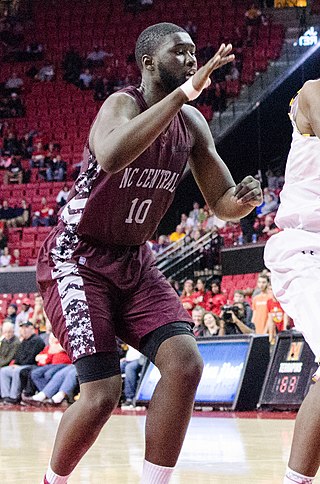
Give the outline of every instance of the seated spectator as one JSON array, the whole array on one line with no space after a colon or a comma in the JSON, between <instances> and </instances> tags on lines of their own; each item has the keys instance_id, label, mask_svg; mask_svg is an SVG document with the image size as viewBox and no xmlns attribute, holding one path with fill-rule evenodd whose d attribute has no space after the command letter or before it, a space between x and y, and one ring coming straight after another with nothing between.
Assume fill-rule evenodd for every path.
<instances>
[{"instance_id":1,"label":"seated spectator","mask_svg":"<svg viewBox=\"0 0 320 484\"><path fill-rule=\"evenodd\" d=\"M206 290L205 283L203 279L199 278L200 279L197 279L195 291L192 294L192 298L194 305L195 306L199 306L205 309L207 304L207 299L212 295L207 291Z\"/></svg>"},{"instance_id":2,"label":"seated spectator","mask_svg":"<svg viewBox=\"0 0 320 484\"><path fill-rule=\"evenodd\" d=\"M17 313L17 305L14 303L10 303L7 309L7 313L6 314L5 319L13 324L15 324Z\"/></svg>"},{"instance_id":3,"label":"seated spectator","mask_svg":"<svg viewBox=\"0 0 320 484\"><path fill-rule=\"evenodd\" d=\"M275 343L276 336L279 332L284 331L290 328L289 319L288 315L284 311L273 293L271 285L269 285L268 290L270 298L267 302L267 306L268 316L267 322L265 330L265 334L269 334L269 341L271 345Z\"/></svg>"},{"instance_id":4,"label":"seated spectator","mask_svg":"<svg viewBox=\"0 0 320 484\"><path fill-rule=\"evenodd\" d=\"M40 211L38 211L34 212L32 219L32 226L35 227L44 226L48 226L53 225L54 219L53 221L54 210L50 207L47 204L47 202L46 197L43 197L41 201L41 206Z\"/></svg>"},{"instance_id":5,"label":"seated spectator","mask_svg":"<svg viewBox=\"0 0 320 484\"><path fill-rule=\"evenodd\" d=\"M77 374L75 366L73 364L69 364L55 373L42 390L38 393L30 398L24 397L23 401L33 406L41 407L44 404L60 405L66 397L71 396L77 386Z\"/></svg>"},{"instance_id":6,"label":"seated spectator","mask_svg":"<svg viewBox=\"0 0 320 484\"><path fill-rule=\"evenodd\" d=\"M19 93L24 84L24 83L22 79L18 77L17 73L13 72L11 77L6 81L5 85L5 89L8 91L13 92L17 92Z\"/></svg>"},{"instance_id":7,"label":"seated spectator","mask_svg":"<svg viewBox=\"0 0 320 484\"><path fill-rule=\"evenodd\" d=\"M220 318L215 314L211 312L205 312L203 316L203 325L204 327L199 336L204 337L209 337L216 336L220 334Z\"/></svg>"},{"instance_id":8,"label":"seated spectator","mask_svg":"<svg viewBox=\"0 0 320 484\"><path fill-rule=\"evenodd\" d=\"M40 168L44 167L44 162L46 154L43 146L42 142L37 142L33 150L32 155L30 162L30 166L33 168Z\"/></svg>"},{"instance_id":9,"label":"seated spectator","mask_svg":"<svg viewBox=\"0 0 320 484\"><path fill-rule=\"evenodd\" d=\"M263 201L261 205L256 208L256 212L258 217L261 217L266 215L274 211L276 211L279 205L279 201L278 196L267 188L263 188Z\"/></svg>"},{"instance_id":10,"label":"seated spectator","mask_svg":"<svg viewBox=\"0 0 320 484\"><path fill-rule=\"evenodd\" d=\"M14 335L14 325L9 319L5 319L2 326L2 333L0 341L0 368L4 367L9 365L11 361L15 358L17 351L20 345L20 342L18 337Z\"/></svg>"},{"instance_id":11,"label":"seated spectator","mask_svg":"<svg viewBox=\"0 0 320 484\"><path fill-rule=\"evenodd\" d=\"M259 10L255 3L252 3L246 11L245 14L245 18L247 29L247 41L248 41L252 40L252 36L253 28L259 26L261 19L262 12Z\"/></svg>"},{"instance_id":12,"label":"seated spectator","mask_svg":"<svg viewBox=\"0 0 320 484\"><path fill-rule=\"evenodd\" d=\"M30 209L25 199L22 199L21 202L20 207L15 207L13 213L13 218L7 220L7 226L10 227L23 227L28 225L29 224L30 216Z\"/></svg>"},{"instance_id":13,"label":"seated spectator","mask_svg":"<svg viewBox=\"0 0 320 484\"><path fill-rule=\"evenodd\" d=\"M15 322L15 332L16 336L20 336L20 328L21 324L24 324L28 322L31 317L33 312L33 308L31 304L31 300L29 298L25 297L22 301L21 311L17 314Z\"/></svg>"},{"instance_id":14,"label":"seated spectator","mask_svg":"<svg viewBox=\"0 0 320 484\"><path fill-rule=\"evenodd\" d=\"M26 132L23 136L19 141L20 149L21 156L24 158L31 158L33 149L33 136L32 132Z\"/></svg>"},{"instance_id":15,"label":"seated spectator","mask_svg":"<svg viewBox=\"0 0 320 484\"><path fill-rule=\"evenodd\" d=\"M192 311L192 319L194 324L193 331L195 337L197 337L201 336L204 329L203 322L204 309L200 306L196 306Z\"/></svg>"},{"instance_id":16,"label":"seated spectator","mask_svg":"<svg viewBox=\"0 0 320 484\"><path fill-rule=\"evenodd\" d=\"M67 201L70 191L70 190L67 185L64 185L62 189L59 192L57 196L56 201L59 207L61 207L65 205Z\"/></svg>"},{"instance_id":17,"label":"seated spectator","mask_svg":"<svg viewBox=\"0 0 320 484\"><path fill-rule=\"evenodd\" d=\"M183 228L181 225L177 225L175 232L174 232L169 235L169 239L171 243L176 242L177 242L185 237L185 232L184 234Z\"/></svg>"},{"instance_id":18,"label":"seated spectator","mask_svg":"<svg viewBox=\"0 0 320 484\"><path fill-rule=\"evenodd\" d=\"M4 137L3 142L3 150L5 155L13 156L22 154L21 153L21 144L17 136L13 131L9 131L7 135Z\"/></svg>"},{"instance_id":19,"label":"seated spectator","mask_svg":"<svg viewBox=\"0 0 320 484\"><path fill-rule=\"evenodd\" d=\"M215 314L219 315L221 311L221 307L227 303L227 299L225 295L222 293L221 288L221 284L219 280L213 280L211 283L211 290L208 295L207 297L206 304L206 310L209 311L213 312Z\"/></svg>"},{"instance_id":20,"label":"seated spectator","mask_svg":"<svg viewBox=\"0 0 320 484\"><path fill-rule=\"evenodd\" d=\"M24 172L22 167L21 162L16 156L12 156L11 162L6 171L4 175L4 184L21 184L23 181Z\"/></svg>"},{"instance_id":21,"label":"seated spectator","mask_svg":"<svg viewBox=\"0 0 320 484\"><path fill-rule=\"evenodd\" d=\"M130 346L129 346L125 357L120 362L121 374L125 373L124 385L124 389L125 401L122 406L129 407L133 406L133 402L135 395L139 378L139 375L143 366L144 358L139 351Z\"/></svg>"},{"instance_id":22,"label":"seated spectator","mask_svg":"<svg viewBox=\"0 0 320 484\"><path fill-rule=\"evenodd\" d=\"M93 78L92 74L91 74L89 69L86 69L80 74L79 79L79 87L84 90L93 88L92 87L92 84Z\"/></svg>"},{"instance_id":23,"label":"seated spectator","mask_svg":"<svg viewBox=\"0 0 320 484\"><path fill-rule=\"evenodd\" d=\"M86 60L87 58L87 63L88 67L95 67L102 66L104 65L104 61L106 57L113 57L113 53L109 53L105 51L100 47L97 45L95 45L93 51L88 54Z\"/></svg>"},{"instance_id":24,"label":"seated spectator","mask_svg":"<svg viewBox=\"0 0 320 484\"><path fill-rule=\"evenodd\" d=\"M12 117L23 117L25 114L25 108L22 102L17 93L18 92L12 92L8 102L8 106L10 110L11 116Z\"/></svg>"},{"instance_id":25,"label":"seated spectator","mask_svg":"<svg viewBox=\"0 0 320 484\"><path fill-rule=\"evenodd\" d=\"M280 230L274 222L274 216L270 214L267 214L264 221L264 226L261 231L261 235L264 240L265 240L270 237L274 234L279 232Z\"/></svg>"},{"instance_id":26,"label":"seated spectator","mask_svg":"<svg viewBox=\"0 0 320 484\"><path fill-rule=\"evenodd\" d=\"M9 252L9 248L7 247L6 246L3 250L2 254L0 256L0 267L9 267L11 262L11 256Z\"/></svg>"},{"instance_id":27,"label":"seated spectator","mask_svg":"<svg viewBox=\"0 0 320 484\"><path fill-rule=\"evenodd\" d=\"M193 204L193 208L189 213L188 218L190 219L190 223L193 222L193 227L196 226L199 221L200 206L198 202L194 202Z\"/></svg>"},{"instance_id":28,"label":"seated spectator","mask_svg":"<svg viewBox=\"0 0 320 484\"><path fill-rule=\"evenodd\" d=\"M223 306L220 316L220 329L221 327L220 335L248 334L254 333L255 327L253 323L247 323L245 316L245 309L243 303L236 303L232 306Z\"/></svg>"},{"instance_id":29,"label":"seated spectator","mask_svg":"<svg viewBox=\"0 0 320 484\"><path fill-rule=\"evenodd\" d=\"M9 201L5 199L0 206L0 222L3 222L6 226L7 221L13 218L14 216L14 208L9 206L8 202Z\"/></svg>"},{"instance_id":30,"label":"seated spectator","mask_svg":"<svg viewBox=\"0 0 320 484\"><path fill-rule=\"evenodd\" d=\"M43 299L41 295L36 295L34 301L34 306L32 315L29 317L29 321L31 321L38 334L45 333L46 331L46 318L43 305Z\"/></svg>"},{"instance_id":31,"label":"seated spectator","mask_svg":"<svg viewBox=\"0 0 320 484\"><path fill-rule=\"evenodd\" d=\"M16 247L13 251L11 258L11 262L10 263L11 267L18 267L26 265L26 261L21 257L20 250L17 248Z\"/></svg>"},{"instance_id":32,"label":"seated spectator","mask_svg":"<svg viewBox=\"0 0 320 484\"><path fill-rule=\"evenodd\" d=\"M7 247L8 240L7 238L4 234L3 229L0 229L0 255L6 246ZM0 210L1 212L1 207Z\"/></svg>"},{"instance_id":33,"label":"seated spectator","mask_svg":"<svg viewBox=\"0 0 320 484\"><path fill-rule=\"evenodd\" d=\"M169 243L168 237L165 235L160 235L158 239L158 241L153 244L152 249L156 254L160 254L168 247Z\"/></svg>"},{"instance_id":34,"label":"seated spectator","mask_svg":"<svg viewBox=\"0 0 320 484\"><path fill-rule=\"evenodd\" d=\"M192 280L191 279L187 279L184 283L182 292L180 298L181 302L183 306L188 312L191 317L192 314L192 310L194 309L195 305L193 297L194 288L194 284Z\"/></svg>"},{"instance_id":35,"label":"seated spectator","mask_svg":"<svg viewBox=\"0 0 320 484\"><path fill-rule=\"evenodd\" d=\"M0 390L1 398L5 401L3 403L16 404L20 401L21 393L21 388L20 373L24 368L35 365L35 360L36 356L44 347L44 343L42 339L35 334L33 326L31 322L25 322L20 325L21 336L22 340L12 364L8 366L1 368L0 373Z\"/></svg>"},{"instance_id":36,"label":"seated spectator","mask_svg":"<svg viewBox=\"0 0 320 484\"><path fill-rule=\"evenodd\" d=\"M38 80L42 82L49 82L53 80L55 76L54 66L52 65L45 65L47 66L43 66L35 76L35 79Z\"/></svg>"},{"instance_id":37,"label":"seated spectator","mask_svg":"<svg viewBox=\"0 0 320 484\"><path fill-rule=\"evenodd\" d=\"M62 181L65 179L67 166L66 168L66 163L63 159L62 161L61 155L57 154L52 160L47 162L48 169L47 167L46 171L46 175L47 181Z\"/></svg>"},{"instance_id":38,"label":"seated spectator","mask_svg":"<svg viewBox=\"0 0 320 484\"><path fill-rule=\"evenodd\" d=\"M194 226L194 221L190 218L184 213L182 215L181 213L181 218L179 226L180 224L185 232L186 231L193 228Z\"/></svg>"},{"instance_id":39,"label":"seated spectator","mask_svg":"<svg viewBox=\"0 0 320 484\"><path fill-rule=\"evenodd\" d=\"M242 303L244 307L245 311L245 315L246 323L249 324L252 322L252 317L253 313L252 309L250 305L246 300L245 302L245 295L244 291L240 290L235 290L234 294L234 298L233 300L234 304L238 303Z\"/></svg>"}]
</instances>

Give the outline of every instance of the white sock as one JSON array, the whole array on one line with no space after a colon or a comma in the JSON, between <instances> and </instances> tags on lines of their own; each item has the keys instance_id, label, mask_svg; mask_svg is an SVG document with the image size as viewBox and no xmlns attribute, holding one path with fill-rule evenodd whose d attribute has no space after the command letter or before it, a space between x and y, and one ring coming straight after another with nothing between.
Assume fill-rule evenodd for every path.
<instances>
[{"instance_id":1,"label":"white sock","mask_svg":"<svg viewBox=\"0 0 320 484\"><path fill-rule=\"evenodd\" d=\"M40 392L33 396L32 399L36 401L42 402L47 398L45 394L41 391Z\"/></svg>"},{"instance_id":2,"label":"white sock","mask_svg":"<svg viewBox=\"0 0 320 484\"><path fill-rule=\"evenodd\" d=\"M61 391L58 392L53 396L52 397L53 402L59 404L57 403L61 403L64 399L65 397L65 393Z\"/></svg>"},{"instance_id":3,"label":"white sock","mask_svg":"<svg viewBox=\"0 0 320 484\"><path fill-rule=\"evenodd\" d=\"M288 467L287 466L286 474L284 479L283 484L295 484L293 483L300 484L312 484L314 480L315 477L308 477L298 473L297 472L292 470Z\"/></svg>"},{"instance_id":4,"label":"white sock","mask_svg":"<svg viewBox=\"0 0 320 484\"><path fill-rule=\"evenodd\" d=\"M67 484L67 481L70 475L70 474L67 476L60 476L54 473L53 469L52 471L50 464L47 471L45 477L49 484Z\"/></svg>"},{"instance_id":5,"label":"white sock","mask_svg":"<svg viewBox=\"0 0 320 484\"><path fill-rule=\"evenodd\" d=\"M174 467L167 467L156 465L148 461L144 460L143 467L143 471L141 480L141 484L168 484L174 469Z\"/></svg>"}]
</instances>

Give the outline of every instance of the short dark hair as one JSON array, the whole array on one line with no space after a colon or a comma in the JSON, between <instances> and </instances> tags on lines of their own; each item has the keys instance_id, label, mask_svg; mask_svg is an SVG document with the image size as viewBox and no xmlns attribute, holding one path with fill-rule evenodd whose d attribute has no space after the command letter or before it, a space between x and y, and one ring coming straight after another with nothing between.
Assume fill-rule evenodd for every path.
<instances>
[{"instance_id":1,"label":"short dark hair","mask_svg":"<svg viewBox=\"0 0 320 484\"><path fill-rule=\"evenodd\" d=\"M183 28L171 23L166 22L162 22L148 27L143 31L140 34L137 40L135 50L135 56L137 64L140 70L142 70L142 56L146 54L149 55L153 55L157 49L162 39L167 35L176 33L181 32L187 33Z\"/></svg>"}]
</instances>

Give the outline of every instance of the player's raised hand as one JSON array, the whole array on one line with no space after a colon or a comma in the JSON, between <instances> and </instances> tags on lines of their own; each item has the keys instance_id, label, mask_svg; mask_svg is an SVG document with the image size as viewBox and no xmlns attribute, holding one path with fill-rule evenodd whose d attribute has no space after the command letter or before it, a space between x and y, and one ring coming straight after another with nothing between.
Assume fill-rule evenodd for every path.
<instances>
[{"instance_id":1,"label":"player's raised hand","mask_svg":"<svg viewBox=\"0 0 320 484\"><path fill-rule=\"evenodd\" d=\"M192 82L194 89L200 91L209 85L208 82L209 78L213 71L234 60L235 58L234 54L230 54L232 48L232 44L221 44L220 48L210 60L196 72L192 78Z\"/></svg>"},{"instance_id":2,"label":"player's raised hand","mask_svg":"<svg viewBox=\"0 0 320 484\"><path fill-rule=\"evenodd\" d=\"M260 184L260 182L251 176L246 176L235 188L233 196L233 200L237 203L243 205L248 204L254 207L259 206L263 200L263 196Z\"/></svg>"}]
</instances>

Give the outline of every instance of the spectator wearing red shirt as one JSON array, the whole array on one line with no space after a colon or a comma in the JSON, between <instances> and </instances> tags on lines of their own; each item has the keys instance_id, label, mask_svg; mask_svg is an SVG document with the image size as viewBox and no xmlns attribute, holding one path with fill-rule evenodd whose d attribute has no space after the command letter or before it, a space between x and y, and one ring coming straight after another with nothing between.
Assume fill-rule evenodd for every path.
<instances>
[{"instance_id":1,"label":"spectator wearing red shirt","mask_svg":"<svg viewBox=\"0 0 320 484\"><path fill-rule=\"evenodd\" d=\"M205 310L207 303L207 301L210 296L210 292L206 291L205 284L205 282L201 279L199 278L196 283L196 291L191 295L194 305L195 306L199 306L204 308Z\"/></svg>"},{"instance_id":2,"label":"spectator wearing red shirt","mask_svg":"<svg viewBox=\"0 0 320 484\"><path fill-rule=\"evenodd\" d=\"M221 292L221 285L219 280L213 280L211 284L211 293L209 290L209 293L207 297L206 309L207 311L211 311L215 314L220 315L221 311L221 307L227 303L227 299L225 295Z\"/></svg>"},{"instance_id":3,"label":"spectator wearing red shirt","mask_svg":"<svg viewBox=\"0 0 320 484\"><path fill-rule=\"evenodd\" d=\"M37 142L30 161L30 164L32 168L41 168L44 166L44 162L45 156L46 154L41 141L40 141L38 142Z\"/></svg>"},{"instance_id":4,"label":"spectator wearing red shirt","mask_svg":"<svg viewBox=\"0 0 320 484\"><path fill-rule=\"evenodd\" d=\"M287 329L289 325L289 319L287 314L285 313L280 304L277 300L272 290L271 285L268 289L271 298L267 301L267 305L268 317L265 331L269 336L269 340L273 345L277 333L283 331Z\"/></svg>"},{"instance_id":5,"label":"spectator wearing red shirt","mask_svg":"<svg viewBox=\"0 0 320 484\"><path fill-rule=\"evenodd\" d=\"M33 227L44 226L48 226L52 225L53 220L52 219L54 212L52 208L47 205L47 202L46 197L43 197L41 202L41 206L40 211L35 211L33 217L32 221L32 225Z\"/></svg>"},{"instance_id":6,"label":"spectator wearing red shirt","mask_svg":"<svg viewBox=\"0 0 320 484\"><path fill-rule=\"evenodd\" d=\"M194 300L193 297L194 288L194 284L192 280L188 279L184 283L183 289L181 294L180 299L184 308L188 311L191 317L192 315L192 311L195 306Z\"/></svg>"}]
</instances>

